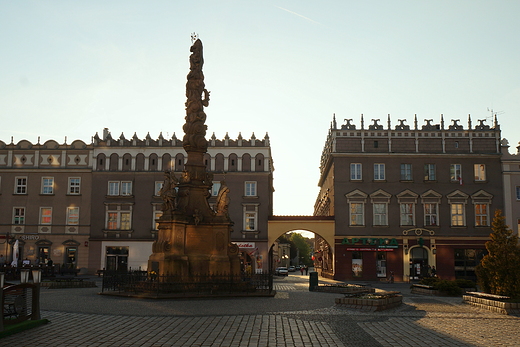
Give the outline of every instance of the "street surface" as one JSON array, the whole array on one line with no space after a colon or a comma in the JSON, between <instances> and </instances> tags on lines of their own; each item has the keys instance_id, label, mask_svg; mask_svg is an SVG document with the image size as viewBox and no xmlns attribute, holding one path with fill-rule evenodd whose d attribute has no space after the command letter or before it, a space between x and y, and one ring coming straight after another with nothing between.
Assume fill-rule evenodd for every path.
<instances>
[{"instance_id":1,"label":"street surface","mask_svg":"<svg viewBox=\"0 0 520 347\"><path fill-rule=\"evenodd\" d=\"M381 312L369 313L334 305L334 299L342 294L308 292L308 276L302 276L297 272L285 277L275 277L276 297L270 298L206 299L202 300L141 300L96 295L101 291L100 282L98 288L64 289L42 289L42 317L49 319L52 323L21 333L0 340L0 346L74 346L78 347L115 346L259 346L487 346L520 346L520 317L500 315L462 304L461 298L433 297L410 294L410 285L403 283L372 283L372 286L380 289L401 291L404 296L404 303L401 307Z\"/></svg>"}]
</instances>

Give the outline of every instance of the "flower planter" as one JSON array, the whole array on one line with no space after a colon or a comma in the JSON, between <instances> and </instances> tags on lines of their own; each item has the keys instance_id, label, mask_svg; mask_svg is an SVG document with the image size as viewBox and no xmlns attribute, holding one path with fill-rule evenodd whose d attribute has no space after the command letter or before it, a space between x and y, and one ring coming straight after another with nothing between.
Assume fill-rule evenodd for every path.
<instances>
[{"instance_id":1,"label":"flower planter","mask_svg":"<svg viewBox=\"0 0 520 347\"><path fill-rule=\"evenodd\" d=\"M488 310L494 312L507 315L511 314L513 315L520 314L520 303L514 303L502 301L506 298L504 297L500 297L483 293L471 292L463 295L463 302L479 308Z\"/></svg>"}]
</instances>

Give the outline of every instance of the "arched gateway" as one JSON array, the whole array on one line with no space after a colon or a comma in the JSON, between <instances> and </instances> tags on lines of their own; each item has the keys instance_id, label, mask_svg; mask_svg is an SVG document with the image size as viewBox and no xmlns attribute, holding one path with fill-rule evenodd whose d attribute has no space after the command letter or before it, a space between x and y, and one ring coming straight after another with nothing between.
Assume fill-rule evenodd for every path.
<instances>
[{"instance_id":1,"label":"arched gateway","mask_svg":"<svg viewBox=\"0 0 520 347\"><path fill-rule=\"evenodd\" d=\"M329 253L334 257L334 228L334 216L270 216L268 222L268 246L271 250L277 238L288 232L299 230L303 230L313 232L327 243L330 251ZM333 258L331 264L335 263ZM270 251L270 256L273 254Z\"/></svg>"}]
</instances>

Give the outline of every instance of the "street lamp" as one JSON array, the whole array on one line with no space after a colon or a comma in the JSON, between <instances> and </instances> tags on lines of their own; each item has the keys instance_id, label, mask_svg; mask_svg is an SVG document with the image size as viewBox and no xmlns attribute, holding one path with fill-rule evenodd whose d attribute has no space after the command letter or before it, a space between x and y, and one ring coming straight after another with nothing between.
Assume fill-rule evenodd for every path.
<instances>
[{"instance_id":1,"label":"street lamp","mask_svg":"<svg viewBox=\"0 0 520 347\"><path fill-rule=\"evenodd\" d=\"M28 283L29 279L29 276L30 270L26 269L22 269L21 272L21 283Z\"/></svg>"},{"instance_id":2,"label":"street lamp","mask_svg":"<svg viewBox=\"0 0 520 347\"><path fill-rule=\"evenodd\" d=\"M32 269L33 283L34 285L32 303L32 318L33 320L37 320L41 319L40 312L40 292L41 274L41 269L37 268L38 269Z\"/></svg>"}]
</instances>

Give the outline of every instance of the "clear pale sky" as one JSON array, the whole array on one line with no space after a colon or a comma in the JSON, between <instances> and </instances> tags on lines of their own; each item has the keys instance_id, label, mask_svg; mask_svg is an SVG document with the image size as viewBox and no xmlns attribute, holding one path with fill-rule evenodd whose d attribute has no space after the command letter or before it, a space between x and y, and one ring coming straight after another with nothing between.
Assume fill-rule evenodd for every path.
<instances>
[{"instance_id":1,"label":"clear pale sky","mask_svg":"<svg viewBox=\"0 0 520 347\"><path fill-rule=\"evenodd\" d=\"M204 69L206 88L211 91L210 106L206 108L208 135L237 137L240 131L248 140L253 132L259 139L269 132L275 169L274 213L280 215L311 215L317 194L320 156L334 112L340 125L349 117L360 127L360 115L364 114L366 127L374 119L380 119L384 127L389 113L394 127L403 118L412 126L415 113L421 126L427 118L438 124L442 113L447 125L455 118L466 128L469 113L475 126L477 119L490 119L489 108L497 112L503 136L509 140L513 152L520 138L520 1L270 1L0 1L0 140L9 143L26 139L34 143L54 139L61 143L80 139L89 143L93 135L107 126L116 138L123 132L128 139L136 132L139 137L177 134L181 138L184 121L185 84L189 66L190 33L197 32L204 45Z\"/></svg>"}]
</instances>

